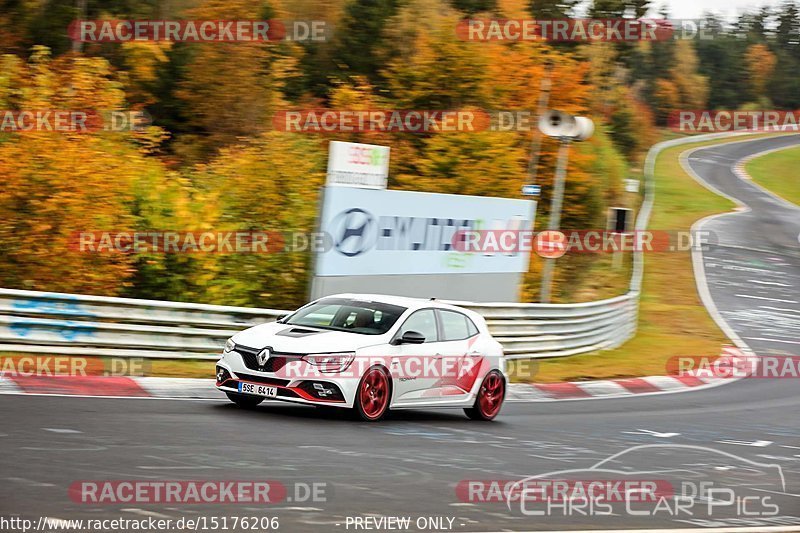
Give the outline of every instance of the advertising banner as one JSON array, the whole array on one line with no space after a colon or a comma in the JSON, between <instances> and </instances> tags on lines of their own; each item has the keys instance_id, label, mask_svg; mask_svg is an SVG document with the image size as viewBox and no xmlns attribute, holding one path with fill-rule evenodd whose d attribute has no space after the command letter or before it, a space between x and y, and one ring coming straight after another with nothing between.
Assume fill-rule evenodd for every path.
<instances>
[{"instance_id":1,"label":"advertising banner","mask_svg":"<svg viewBox=\"0 0 800 533\"><path fill-rule=\"evenodd\" d=\"M462 252L453 242L457 232L471 230L532 230L536 201L390 190L376 190L347 187L327 187L324 192L320 229L331 237L332 248L317 255L316 276L351 276L401 274L489 273L518 273L528 271L528 252Z\"/></svg>"}]
</instances>

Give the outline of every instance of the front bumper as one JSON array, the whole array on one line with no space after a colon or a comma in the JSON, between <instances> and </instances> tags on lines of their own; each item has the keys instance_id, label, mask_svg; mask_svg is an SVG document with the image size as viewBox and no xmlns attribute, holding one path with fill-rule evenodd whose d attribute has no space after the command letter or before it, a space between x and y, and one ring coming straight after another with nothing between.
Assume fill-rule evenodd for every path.
<instances>
[{"instance_id":1,"label":"front bumper","mask_svg":"<svg viewBox=\"0 0 800 533\"><path fill-rule=\"evenodd\" d=\"M267 398L305 404L344 407L352 407L354 399L356 386L353 379L347 378L329 378L322 376L316 376L288 379L284 376L273 373L257 371L246 367L241 357L235 350L223 355L216 365L216 387L223 392L239 393L239 383L243 382L269 386L277 388L277 396Z\"/></svg>"}]
</instances>

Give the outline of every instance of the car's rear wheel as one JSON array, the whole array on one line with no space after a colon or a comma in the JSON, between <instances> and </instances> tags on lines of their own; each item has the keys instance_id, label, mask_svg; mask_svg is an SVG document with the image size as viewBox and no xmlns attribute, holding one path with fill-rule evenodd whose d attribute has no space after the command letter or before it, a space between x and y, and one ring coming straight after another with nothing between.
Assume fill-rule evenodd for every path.
<instances>
[{"instance_id":1,"label":"car's rear wheel","mask_svg":"<svg viewBox=\"0 0 800 533\"><path fill-rule=\"evenodd\" d=\"M361 419L367 421L377 421L384 417L388 409L391 393L391 387L389 377L385 370L379 366L375 366L368 369L360 381L357 390L354 409Z\"/></svg>"},{"instance_id":2,"label":"car's rear wheel","mask_svg":"<svg viewBox=\"0 0 800 533\"><path fill-rule=\"evenodd\" d=\"M480 387L473 407L464 409L465 414L471 419L488 421L494 419L499 412L503 402L505 394L505 382L501 373L496 370L491 370L485 377Z\"/></svg>"},{"instance_id":3,"label":"car's rear wheel","mask_svg":"<svg viewBox=\"0 0 800 533\"><path fill-rule=\"evenodd\" d=\"M226 392L226 394L231 401L241 408L248 409L255 407L264 401L264 398L259 396L240 394L236 393Z\"/></svg>"}]
</instances>

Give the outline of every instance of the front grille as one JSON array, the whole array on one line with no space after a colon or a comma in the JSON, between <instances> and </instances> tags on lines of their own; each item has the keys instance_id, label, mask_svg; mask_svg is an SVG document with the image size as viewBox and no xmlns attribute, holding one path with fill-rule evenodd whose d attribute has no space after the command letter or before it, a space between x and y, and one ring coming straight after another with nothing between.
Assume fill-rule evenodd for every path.
<instances>
[{"instance_id":1,"label":"front grille","mask_svg":"<svg viewBox=\"0 0 800 533\"><path fill-rule=\"evenodd\" d=\"M279 371L290 361L300 359L304 354L297 354L281 352L272 352L271 356L263 367L258 366L257 355L262 349L249 347L240 345L236 345L235 351L241 355L244 365L249 369L263 372L274 373Z\"/></svg>"},{"instance_id":2,"label":"front grille","mask_svg":"<svg viewBox=\"0 0 800 533\"><path fill-rule=\"evenodd\" d=\"M246 381L270 385L285 386L289 384L290 380L261 376L254 375L241 373L237 373L237 378L243 381Z\"/></svg>"}]
</instances>

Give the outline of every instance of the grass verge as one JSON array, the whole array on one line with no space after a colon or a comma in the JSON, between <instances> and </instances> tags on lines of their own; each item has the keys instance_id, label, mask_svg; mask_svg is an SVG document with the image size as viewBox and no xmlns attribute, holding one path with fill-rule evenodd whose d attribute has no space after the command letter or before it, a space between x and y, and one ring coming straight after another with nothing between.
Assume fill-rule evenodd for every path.
<instances>
[{"instance_id":1,"label":"grass verge","mask_svg":"<svg viewBox=\"0 0 800 533\"><path fill-rule=\"evenodd\" d=\"M797 175L797 169L800 165L800 146L781 150L757 157L745 164L745 171L752 177L754 181L781 197L795 204L800 206L800 179Z\"/></svg>"}]
</instances>

